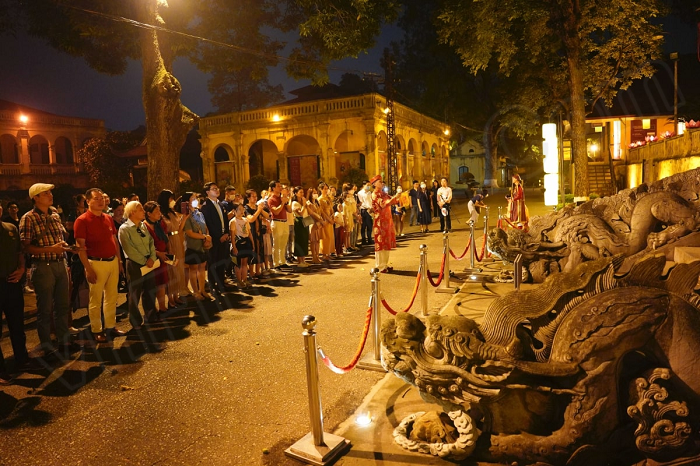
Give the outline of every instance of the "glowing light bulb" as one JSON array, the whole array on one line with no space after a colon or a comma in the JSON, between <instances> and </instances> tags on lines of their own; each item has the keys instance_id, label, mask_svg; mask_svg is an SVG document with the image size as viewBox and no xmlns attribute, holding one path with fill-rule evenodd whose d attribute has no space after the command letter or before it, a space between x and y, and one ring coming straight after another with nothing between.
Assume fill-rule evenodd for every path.
<instances>
[{"instance_id":1,"label":"glowing light bulb","mask_svg":"<svg viewBox=\"0 0 700 466\"><path fill-rule=\"evenodd\" d=\"M27 115L21 114L19 117L19 121L24 124L26 124L27 123L29 119Z\"/></svg>"},{"instance_id":2,"label":"glowing light bulb","mask_svg":"<svg viewBox=\"0 0 700 466\"><path fill-rule=\"evenodd\" d=\"M367 413L363 413L358 415L356 418L355 423L359 426L363 426L361 427L367 426L372 423L372 419L371 415L368 411Z\"/></svg>"}]
</instances>

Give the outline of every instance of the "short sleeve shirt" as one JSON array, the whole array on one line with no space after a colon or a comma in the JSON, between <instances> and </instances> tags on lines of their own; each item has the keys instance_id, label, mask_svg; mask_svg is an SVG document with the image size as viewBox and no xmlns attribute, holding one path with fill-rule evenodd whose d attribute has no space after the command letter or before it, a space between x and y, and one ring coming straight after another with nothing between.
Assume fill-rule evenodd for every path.
<instances>
[{"instance_id":1,"label":"short sleeve shirt","mask_svg":"<svg viewBox=\"0 0 700 466\"><path fill-rule=\"evenodd\" d=\"M282 201L281 196L276 196L272 195L268 200L268 205L271 211L272 219L275 220L287 220L287 213L285 208L281 209L276 215L272 209L280 206Z\"/></svg>"},{"instance_id":2,"label":"short sleeve shirt","mask_svg":"<svg viewBox=\"0 0 700 466\"><path fill-rule=\"evenodd\" d=\"M2 222L0 225L0 280L6 279L10 274L16 270L19 265L19 259L18 255L21 251L21 247L18 229L12 223Z\"/></svg>"},{"instance_id":3,"label":"short sleeve shirt","mask_svg":"<svg viewBox=\"0 0 700 466\"><path fill-rule=\"evenodd\" d=\"M56 210L50 209L46 214L35 208L23 215L20 221L20 240L23 242L28 241L31 245L39 247L49 247L64 241L65 230L63 226L59 215ZM53 260L63 260L65 257L63 253L41 253L39 254L32 254L32 258L40 259L40 261Z\"/></svg>"},{"instance_id":4,"label":"short sleeve shirt","mask_svg":"<svg viewBox=\"0 0 700 466\"><path fill-rule=\"evenodd\" d=\"M88 211L79 216L75 221L74 226L74 237L77 239L84 239L88 256L106 259L114 256L118 253L113 239L116 232L112 219L109 215L102 213L98 216Z\"/></svg>"}]
</instances>

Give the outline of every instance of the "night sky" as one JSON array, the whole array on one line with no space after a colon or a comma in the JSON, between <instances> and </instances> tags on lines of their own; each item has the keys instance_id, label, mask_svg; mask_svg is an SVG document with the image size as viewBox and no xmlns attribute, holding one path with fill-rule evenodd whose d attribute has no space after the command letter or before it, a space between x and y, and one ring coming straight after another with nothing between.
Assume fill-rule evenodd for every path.
<instances>
[{"instance_id":1,"label":"night sky","mask_svg":"<svg viewBox=\"0 0 700 466\"><path fill-rule=\"evenodd\" d=\"M144 113L141 101L141 68L139 62L131 62L125 74L113 77L101 74L89 68L81 58L75 58L52 48L39 39L18 32L17 37L3 36L0 42L0 55L3 65L0 75L0 98L60 115L103 119L109 130L130 130L144 123ZM174 74L180 80L183 89L182 102L192 110L201 116L214 111L207 88L208 77L185 59L180 59L174 65ZM401 38L402 31L394 26L387 26L372 50L356 59L349 58L333 64L334 68L342 69L331 72L331 81L337 83L344 72L354 72L358 74L362 71L383 73L378 63L383 50L392 40L397 41ZM668 32L665 39L665 50L691 54L696 50L695 28L672 18L666 18L665 28ZM309 81L296 81L287 77L281 65L271 71L270 84L283 84L286 92L307 85Z\"/></svg>"},{"instance_id":2,"label":"night sky","mask_svg":"<svg viewBox=\"0 0 700 466\"><path fill-rule=\"evenodd\" d=\"M6 100L60 115L103 119L107 128L113 130L129 130L145 123L145 118L141 98L141 66L139 61L131 61L126 72L119 76L111 76L99 73L91 69L82 58L76 58L52 48L40 39L19 32L16 37L3 36L0 42L0 56L4 65L0 75L0 99ZM207 87L208 76L200 71L186 59L180 59L174 63L174 74L181 83L183 91L181 101L201 117L214 110ZM395 26L385 28L375 47L366 54L361 54L357 59L349 58L332 64L331 82L338 83L343 72L353 72L360 75L362 71L381 73L380 56L392 40L399 41L402 31ZM283 84L285 93L311 83L309 81L297 81L287 76L283 64L271 70L270 84ZM289 51L283 51L281 55L288 55Z\"/></svg>"}]
</instances>

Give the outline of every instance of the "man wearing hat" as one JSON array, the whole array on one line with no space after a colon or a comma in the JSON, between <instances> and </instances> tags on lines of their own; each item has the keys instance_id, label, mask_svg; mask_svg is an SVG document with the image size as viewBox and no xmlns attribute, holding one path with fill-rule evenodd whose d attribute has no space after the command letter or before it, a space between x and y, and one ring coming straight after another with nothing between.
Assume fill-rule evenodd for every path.
<instances>
[{"instance_id":1,"label":"man wearing hat","mask_svg":"<svg viewBox=\"0 0 700 466\"><path fill-rule=\"evenodd\" d=\"M52 184L37 183L29 188L29 196L34 204L34 208L21 217L19 230L20 238L25 251L32 257L32 280L36 294L37 308L37 331L42 348L47 356L56 356L56 349L51 338L52 309L56 334L60 350L65 353L71 352L77 349L71 342L68 326L69 308L69 281L66 268L64 253L70 249L64 239L65 231L58 213L53 207Z\"/></svg>"},{"instance_id":2,"label":"man wearing hat","mask_svg":"<svg viewBox=\"0 0 700 466\"><path fill-rule=\"evenodd\" d=\"M396 247L396 239L391 210L391 205L398 203L401 194L397 193L393 197L388 195L382 190L383 184L382 179L380 175L376 175L369 182L375 187L371 197L374 220L373 230L375 249L375 259L376 267L383 273L391 272L394 269L388 265L390 250Z\"/></svg>"}]
</instances>

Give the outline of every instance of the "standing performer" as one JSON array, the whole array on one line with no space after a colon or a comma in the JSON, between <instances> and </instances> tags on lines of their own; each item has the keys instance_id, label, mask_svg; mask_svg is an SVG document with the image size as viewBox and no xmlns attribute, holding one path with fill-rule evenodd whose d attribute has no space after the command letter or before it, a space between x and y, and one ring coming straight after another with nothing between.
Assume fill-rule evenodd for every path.
<instances>
[{"instance_id":1,"label":"standing performer","mask_svg":"<svg viewBox=\"0 0 700 466\"><path fill-rule=\"evenodd\" d=\"M396 238L393 223L391 209L392 204L398 203L401 194L399 193L392 197L382 191L383 183L380 175L376 175L369 182L375 187L371 197L374 222L373 232L375 247L375 259L376 267L383 273L387 273L392 271L393 267L388 266L390 250L396 247Z\"/></svg>"},{"instance_id":2,"label":"standing performer","mask_svg":"<svg viewBox=\"0 0 700 466\"><path fill-rule=\"evenodd\" d=\"M528 218L527 208L525 203L521 177L517 174L512 175L512 182L511 193L509 197L509 211L510 221L516 228L527 228Z\"/></svg>"}]
</instances>

